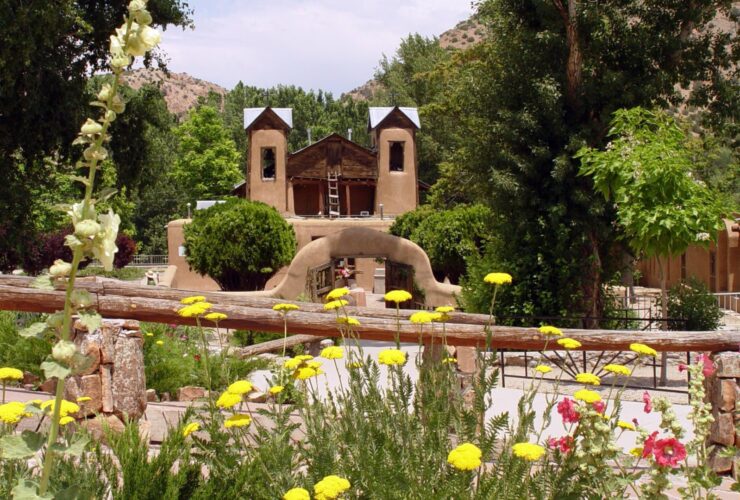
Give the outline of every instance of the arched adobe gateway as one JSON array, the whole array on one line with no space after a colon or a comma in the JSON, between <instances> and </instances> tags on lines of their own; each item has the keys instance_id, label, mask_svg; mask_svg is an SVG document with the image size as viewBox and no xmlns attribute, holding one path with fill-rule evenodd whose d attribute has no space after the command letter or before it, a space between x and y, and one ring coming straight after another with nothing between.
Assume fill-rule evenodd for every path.
<instances>
[{"instance_id":1,"label":"arched adobe gateway","mask_svg":"<svg viewBox=\"0 0 740 500\"><path fill-rule=\"evenodd\" d=\"M307 278L312 270L331 263L335 258L349 256L371 258L385 258L390 261L412 267L414 271L414 280L417 286L424 291L426 306L450 305L455 303L455 296L460 295L461 287L438 282L434 277L429 259L425 252L413 242L387 233L364 227L355 227L336 232L311 242L299 251L292 261L284 278L275 288L261 292L245 292L250 295L258 295L276 297L292 300L306 292Z\"/></svg>"}]
</instances>

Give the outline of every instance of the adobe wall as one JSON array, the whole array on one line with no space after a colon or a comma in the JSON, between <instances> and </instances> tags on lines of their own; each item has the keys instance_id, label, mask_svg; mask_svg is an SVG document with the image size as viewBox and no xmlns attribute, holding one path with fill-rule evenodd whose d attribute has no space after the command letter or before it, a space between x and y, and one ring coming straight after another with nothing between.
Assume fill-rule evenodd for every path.
<instances>
[{"instance_id":1,"label":"adobe wall","mask_svg":"<svg viewBox=\"0 0 740 500\"><path fill-rule=\"evenodd\" d=\"M249 191L248 198L254 201L260 201L274 207L282 214L289 213L293 210L288 201L288 184L286 176L287 140L285 133L281 130L267 129L250 130L250 148L248 152L248 162L247 173L249 181L248 186ZM275 180L262 180L261 157L261 148L275 148Z\"/></svg>"},{"instance_id":2,"label":"adobe wall","mask_svg":"<svg viewBox=\"0 0 740 500\"><path fill-rule=\"evenodd\" d=\"M189 266L184 256L180 256L179 248L184 245L184 237L183 226L191 221L189 219L179 219L170 222L167 226L169 267L163 278L167 278L161 284L174 288L189 290L206 291L215 291L220 290L219 286L214 280L207 276L202 276L195 272L190 270ZM171 269L176 266L176 270Z\"/></svg>"},{"instance_id":3,"label":"adobe wall","mask_svg":"<svg viewBox=\"0 0 740 500\"><path fill-rule=\"evenodd\" d=\"M376 195L375 213L380 214L380 204L384 205L384 214L391 216L400 215L406 212L414 210L418 205L418 191L416 165L416 144L413 130L398 128L387 128L379 131L378 143L378 175ZM404 172L390 171L390 142L404 142Z\"/></svg>"}]
</instances>

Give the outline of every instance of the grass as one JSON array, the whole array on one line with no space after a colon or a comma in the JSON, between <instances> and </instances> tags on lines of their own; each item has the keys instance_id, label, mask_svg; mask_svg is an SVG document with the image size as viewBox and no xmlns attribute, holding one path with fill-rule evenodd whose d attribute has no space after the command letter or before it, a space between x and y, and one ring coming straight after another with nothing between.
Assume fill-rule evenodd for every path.
<instances>
[{"instance_id":1,"label":"grass","mask_svg":"<svg viewBox=\"0 0 740 500\"><path fill-rule=\"evenodd\" d=\"M91 266L79 271L77 275L81 277L90 276L98 276L117 279L125 281L134 281L141 280L146 275L147 269L140 267L126 267L119 269L114 269L111 271L105 271L102 267Z\"/></svg>"}]
</instances>

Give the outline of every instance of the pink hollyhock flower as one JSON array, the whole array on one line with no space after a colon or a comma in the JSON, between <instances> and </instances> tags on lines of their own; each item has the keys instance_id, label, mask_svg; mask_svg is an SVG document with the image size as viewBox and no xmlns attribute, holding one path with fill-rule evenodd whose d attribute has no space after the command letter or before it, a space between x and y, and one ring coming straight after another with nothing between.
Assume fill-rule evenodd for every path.
<instances>
[{"instance_id":1,"label":"pink hollyhock flower","mask_svg":"<svg viewBox=\"0 0 740 500\"><path fill-rule=\"evenodd\" d=\"M678 368L679 372L683 372L687 370L688 368L689 367L685 364L682 363L678 365Z\"/></svg>"},{"instance_id":2,"label":"pink hollyhock flower","mask_svg":"<svg viewBox=\"0 0 740 500\"><path fill-rule=\"evenodd\" d=\"M645 458L649 457L652 454L655 447L656 438L658 434L658 431L654 431L645 441L643 445L642 457Z\"/></svg>"},{"instance_id":3,"label":"pink hollyhock flower","mask_svg":"<svg viewBox=\"0 0 740 500\"><path fill-rule=\"evenodd\" d=\"M572 436L566 436L559 438L549 438L548 442L548 446L553 449L557 449L564 454L570 452L572 449L573 443L574 441Z\"/></svg>"},{"instance_id":4,"label":"pink hollyhock flower","mask_svg":"<svg viewBox=\"0 0 740 500\"><path fill-rule=\"evenodd\" d=\"M598 401L592 404L593 407L596 412L602 414L604 413L606 407L606 403L603 401Z\"/></svg>"},{"instance_id":5,"label":"pink hollyhock flower","mask_svg":"<svg viewBox=\"0 0 740 500\"><path fill-rule=\"evenodd\" d=\"M684 445L674 438L670 438L668 439L660 439L655 441L653 449L656 462L659 466L668 467L676 467L678 463L686 458L687 454Z\"/></svg>"},{"instance_id":6,"label":"pink hollyhock flower","mask_svg":"<svg viewBox=\"0 0 740 500\"><path fill-rule=\"evenodd\" d=\"M643 395L643 402L645 403L644 410L645 413L651 413L652 411L652 406L651 397L650 395L646 390Z\"/></svg>"},{"instance_id":7,"label":"pink hollyhock flower","mask_svg":"<svg viewBox=\"0 0 740 500\"><path fill-rule=\"evenodd\" d=\"M711 377L715 373L716 369L712 360L707 354L703 353L699 355L698 360L699 363L703 364L703 373L705 377Z\"/></svg>"},{"instance_id":8,"label":"pink hollyhock flower","mask_svg":"<svg viewBox=\"0 0 740 500\"><path fill-rule=\"evenodd\" d=\"M580 416L576 410L574 401L568 398L566 398L559 403L558 402L557 409L558 413L562 416L564 423L578 423Z\"/></svg>"},{"instance_id":9,"label":"pink hollyhock flower","mask_svg":"<svg viewBox=\"0 0 740 500\"><path fill-rule=\"evenodd\" d=\"M632 419L632 421L635 426L639 426L638 420L636 417Z\"/></svg>"}]
</instances>

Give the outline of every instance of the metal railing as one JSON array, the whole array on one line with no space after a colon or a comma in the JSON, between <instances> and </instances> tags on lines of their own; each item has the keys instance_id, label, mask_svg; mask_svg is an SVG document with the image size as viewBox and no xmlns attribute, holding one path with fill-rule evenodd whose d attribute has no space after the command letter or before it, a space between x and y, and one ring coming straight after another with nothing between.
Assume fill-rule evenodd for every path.
<instances>
[{"instance_id":1,"label":"metal railing","mask_svg":"<svg viewBox=\"0 0 740 500\"><path fill-rule=\"evenodd\" d=\"M740 313L740 292L723 292L719 293L713 293L716 299L719 307L721 309L735 312Z\"/></svg>"},{"instance_id":2,"label":"metal railing","mask_svg":"<svg viewBox=\"0 0 740 500\"><path fill-rule=\"evenodd\" d=\"M136 254L134 256L132 262L128 265L138 267L145 267L164 266L168 265L168 255L158 255Z\"/></svg>"}]
</instances>

